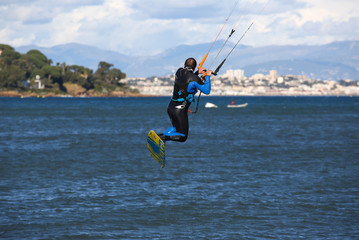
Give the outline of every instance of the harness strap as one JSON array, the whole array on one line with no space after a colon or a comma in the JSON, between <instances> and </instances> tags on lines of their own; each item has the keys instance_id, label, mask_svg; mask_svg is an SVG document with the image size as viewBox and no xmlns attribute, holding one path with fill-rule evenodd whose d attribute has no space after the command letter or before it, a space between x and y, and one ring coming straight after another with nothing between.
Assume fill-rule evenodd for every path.
<instances>
[{"instance_id":1,"label":"harness strap","mask_svg":"<svg viewBox=\"0 0 359 240\"><path fill-rule=\"evenodd\" d=\"M174 99L173 95L171 99L172 100L178 102L186 102L184 101L193 102L194 100L194 96L196 92L194 93L188 93L187 97L186 98L182 98ZM178 95L182 95L182 92L180 91L179 90Z\"/></svg>"},{"instance_id":2,"label":"harness strap","mask_svg":"<svg viewBox=\"0 0 359 240\"><path fill-rule=\"evenodd\" d=\"M183 102L186 100L184 98L174 99L172 96L171 100L174 101L179 102Z\"/></svg>"}]
</instances>

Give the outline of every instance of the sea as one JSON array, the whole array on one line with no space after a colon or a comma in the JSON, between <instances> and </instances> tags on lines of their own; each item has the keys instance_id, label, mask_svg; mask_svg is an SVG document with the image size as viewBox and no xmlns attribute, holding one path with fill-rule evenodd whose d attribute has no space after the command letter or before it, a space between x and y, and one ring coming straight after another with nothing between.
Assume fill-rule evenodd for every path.
<instances>
[{"instance_id":1,"label":"sea","mask_svg":"<svg viewBox=\"0 0 359 240\"><path fill-rule=\"evenodd\" d=\"M146 145L147 133L152 129L160 134L172 125L166 111L170 97L133 98L0 98L0 239L359 239L359 97L202 97L196 114L189 114L190 130L186 143L166 142L166 165L163 169L150 155ZM236 104L248 103L246 108L227 108L233 99ZM219 108L204 108L206 102L216 104Z\"/></svg>"}]
</instances>

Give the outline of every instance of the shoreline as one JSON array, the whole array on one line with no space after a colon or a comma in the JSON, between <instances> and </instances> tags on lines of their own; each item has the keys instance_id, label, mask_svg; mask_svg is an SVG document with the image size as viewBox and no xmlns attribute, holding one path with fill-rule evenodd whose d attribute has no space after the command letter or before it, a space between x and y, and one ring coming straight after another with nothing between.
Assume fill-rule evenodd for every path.
<instances>
[{"instance_id":1,"label":"shoreline","mask_svg":"<svg viewBox=\"0 0 359 240\"><path fill-rule=\"evenodd\" d=\"M115 92L108 94L87 94L75 95L65 94L45 93L36 93L32 92L32 93L27 92L7 91L0 91L0 97L10 97L31 98L37 98L56 97L60 97L65 98L69 97L74 98L79 98L100 97L158 97L154 95L145 94L133 93Z\"/></svg>"},{"instance_id":2,"label":"shoreline","mask_svg":"<svg viewBox=\"0 0 359 240\"><path fill-rule=\"evenodd\" d=\"M15 91L0 91L0 97L27 98L46 98L50 97L65 98L133 98L139 98L154 97L152 98L161 97L171 97L168 95L140 94L141 93L125 93L121 92L121 93L117 92L108 94L88 94L76 95L62 94L48 93L44 94L38 93L23 93ZM251 94L235 95L210 95L204 97L359 97L359 95L339 94L280 94L276 94L271 93L267 94L261 94L255 95Z\"/></svg>"}]
</instances>

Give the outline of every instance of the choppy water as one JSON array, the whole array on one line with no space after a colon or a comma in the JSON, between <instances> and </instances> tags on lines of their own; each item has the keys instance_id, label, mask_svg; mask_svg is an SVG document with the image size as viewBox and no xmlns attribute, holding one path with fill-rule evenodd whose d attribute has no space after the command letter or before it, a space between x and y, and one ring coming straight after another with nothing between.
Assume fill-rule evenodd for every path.
<instances>
[{"instance_id":1,"label":"choppy water","mask_svg":"<svg viewBox=\"0 0 359 240\"><path fill-rule=\"evenodd\" d=\"M166 110L169 98L54 98L36 99L0 98L0 239L7 239L356 239L359 234L359 99L339 97L251 97L235 98L237 103L250 103L245 109L229 109L225 107L232 99L227 97L201 98L201 107L198 114L190 117L190 135L186 143L167 143L167 166L163 169L149 156L146 145L146 134L151 129L164 132L170 125ZM205 109L203 104L208 101L217 104L218 109Z\"/></svg>"}]
</instances>

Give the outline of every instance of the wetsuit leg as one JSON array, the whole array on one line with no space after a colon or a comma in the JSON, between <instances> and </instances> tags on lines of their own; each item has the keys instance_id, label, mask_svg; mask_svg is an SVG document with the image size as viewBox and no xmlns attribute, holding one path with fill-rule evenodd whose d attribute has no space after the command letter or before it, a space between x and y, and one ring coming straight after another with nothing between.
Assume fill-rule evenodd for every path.
<instances>
[{"instance_id":1,"label":"wetsuit leg","mask_svg":"<svg viewBox=\"0 0 359 240\"><path fill-rule=\"evenodd\" d=\"M164 140L169 140L174 141L185 142L187 138L189 129L188 118L188 108L181 104L182 103L177 103L171 100L168 106L167 111L172 123L173 128L168 130L164 133Z\"/></svg>"}]
</instances>

